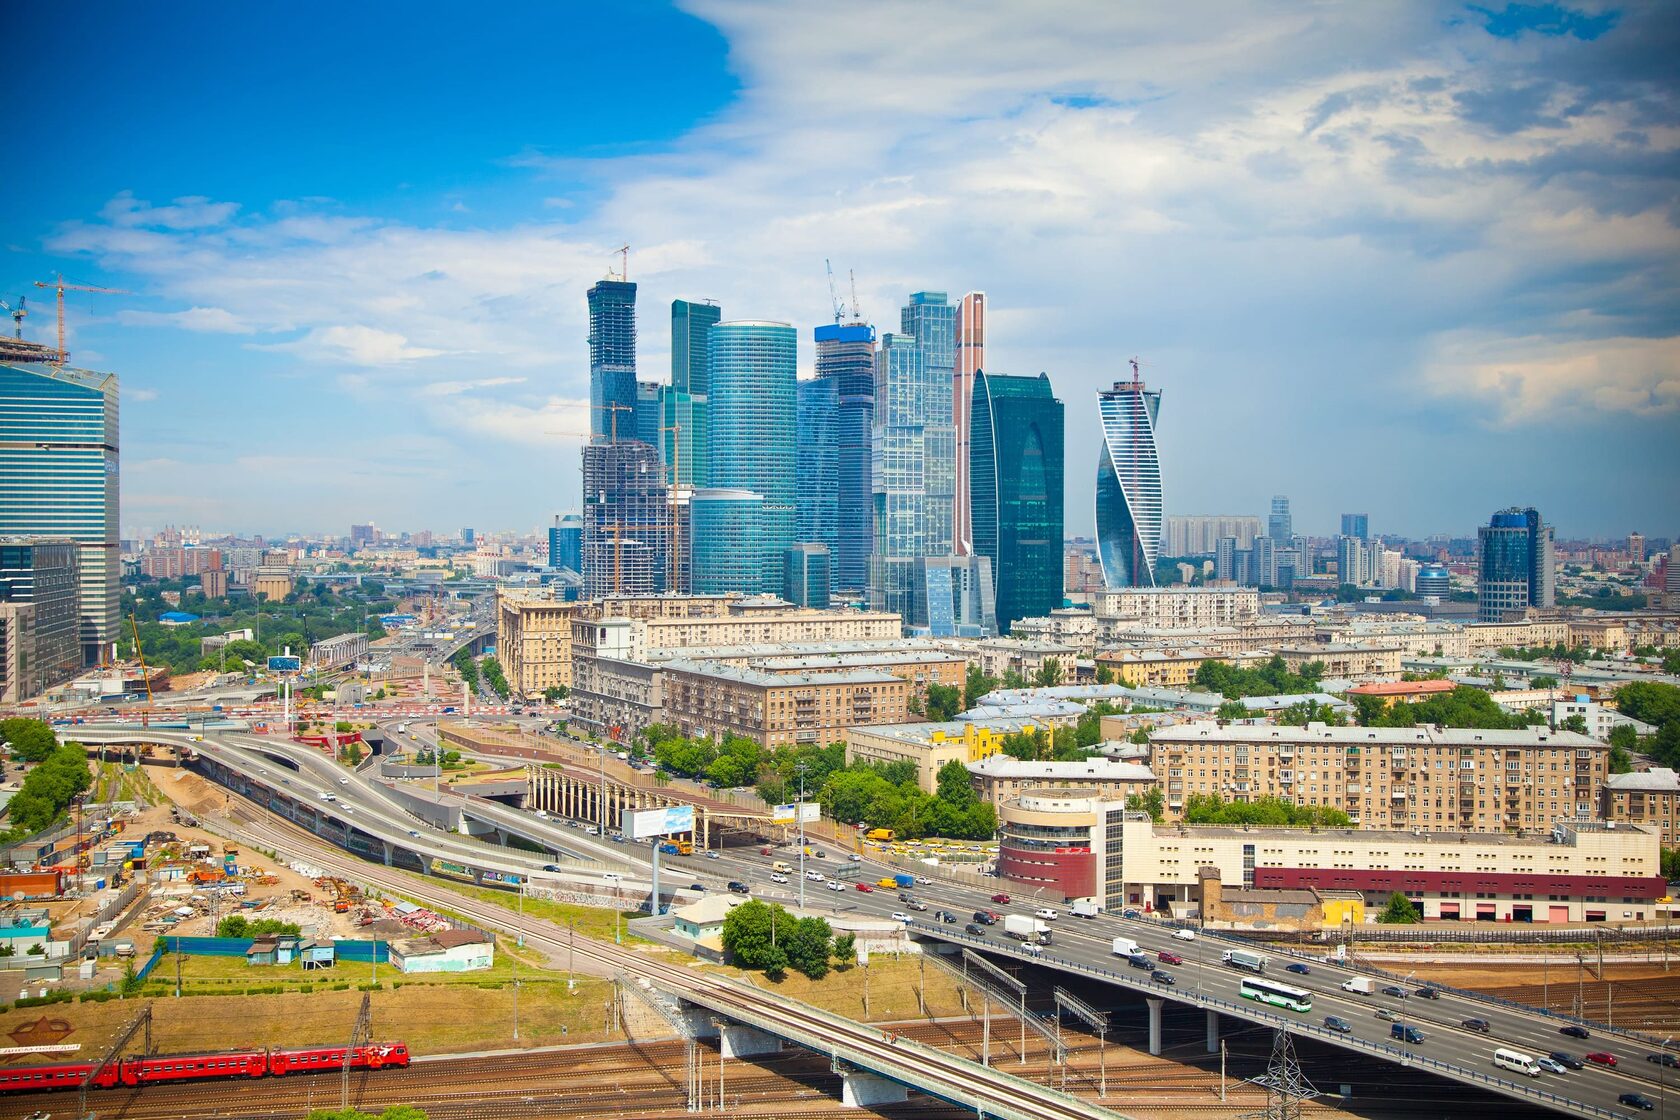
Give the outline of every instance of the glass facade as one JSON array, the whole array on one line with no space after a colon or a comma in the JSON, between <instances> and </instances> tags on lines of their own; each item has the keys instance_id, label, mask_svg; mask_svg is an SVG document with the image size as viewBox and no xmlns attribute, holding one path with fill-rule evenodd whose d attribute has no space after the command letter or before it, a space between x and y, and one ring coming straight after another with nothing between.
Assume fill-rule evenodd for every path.
<instances>
[{"instance_id":1,"label":"glass facade","mask_svg":"<svg viewBox=\"0 0 1680 1120\"><path fill-rule=\"evenodd\" d=\"M591 434L597 440L612 438L615 416L618 439L636 438L635 409L637 405L635 283L602 279L588 290L591 409Z\"/></svg>"},{"instance_id":2,"label":"glass facade","mask_svg":"<svg viewBox=\"0 0 1680 1120\"><path fill-rule=\"evenodd\" d=\"M1478 619L1485 622L1505 621L1508 614L1519 613L1530 607L1550 607L1555 605L1555 577L1552 527L1545 524L1536 509L1514 507L1494 513L1489 525L1479 529Z\"/></svg>"},{"instance_id":3,"label":"glass facade","mask_svg":"<svg viewBox=\"0 0 1680 1120\"><path fill-rule=\"evenodd\" d=\"M556 517L556 523L549 531L549 566L566 568L581 573L582 563L583 518L574 512Z\"/></svg>"},{"instance_id":4,"label":"glass facade","mask_svg":"<svg viewBox=\"0 0 1680 1120\"><path fill-rule=\"evenodd\" d=\"M1098 553L1108 588L1156 587L1155 568L1161 534L1164 496L1155 435L1161 392L1148 390L1141 380L1132 380L1099 392L1099 415L1103 438L1095 496Z\"/></svg>"},{"instance_id":5,"label":"glass facade","mask_svg":"<svg viewBox=\"0 0 1680 1120\"><path fill-rule=\"evenodd\" d=\"M671 386L677 390L706 397L710 390L708 333L721 319L721 306L716 303L672 300L672 332L671 353L672 367Z\"/></svg>"},{"instance_id":6,"label":"glass facade","mask_svg":"<svg viewBox=\"0 0 1680 1120\"><path fill-rule=\"evenodd\" d=\"M1289 498L1279 495L1272 498L1268 524L1268 537L1276 544L1286 544L1293 538L1292 521Z\"/></svg>"},{"instance_id":7,"label":"glass facade","mask_svg":"<svg viewBox=\"0 0 1680 1120\"><path fill-rule=\"evenodd\" d=\"M838 507L837 388L834 379L819 378L799 382L797 418L797 540L822 545L832 553L838 549Z\"/></svg>"},{"instance_id":8,"label":"glass facade","mask_svg":"<svg viewBox=\"0 0 1680 1120\"><path fill-rule=\"evenodd\" d=\"M874 509L872 483L872 446L875 411L875 330L865 323L823 325L815 329L816 379L834 385L835 498L836 539L831 558L833 587L860 592L869 581L869 559L874 549Z\"/></svg>"},{"instance_id":9,"label":"glass facade","mask_svg":"<svg viewBox=\"0 0 1680 1120\"><path fill-rule=\"evenodd\" d=\"M662 445L661 435L662 419L660 407L662 384L654 381L637 381L635 428L631 436L657 449ZM621 436L625 436L624 418L621 414L619 431Z\"/></svg>"},{"instance_id":10,"label":"glass facade","mask_svg":"<svg viewBox=\"0 0 1680 1120\"><path fill-rule=\"evenodd\" d=\"M659 402L661 458L667 469L671 485L677 488L705 488L710 486L709 451L709 405L707 397L668 386L661 386Z\"/></svg>"},{"instance_id":11,"label":"glass facade","mask_svg":"<svg viewBox=\"0 0 1680 1120\"><path fill-rule=\"evenodd\" d=\"M79 601L78 545L70 540L0 538L0 601L32 605L33 609L33 645L21 667L28 681L24 695L37 695L75 677L83 667L82 625Z\"/></svg>"},{"instance_id":12,"label":"glass facade","mask_svg":"<svg viewBox=\"0 0 1680 1120\"><path fill-rule=\"evenodd\" d=\"M831 553L825 545L815 543L803 542L794 544L784 555L784 581L781 593L783 599L795 605L816 609L827 609L830 604L830 567Z\"/></svg>"},{"instance_id":13,"label":"glass facade","mask_svg":"<svg viewBox=\"0 0 1680 1120\"><path fill-rule=\"evenodd\" d=\"M974 378L969 470L974 552L989 558L996 583L996 622L1006 630L1018 618L1043 616L1062 605L1063 483L1064 410L1044 373L1036 377L1002 376L979 371Z\"/></svg>"},{"instance_id":14,"label":"glass facade","mask_svg":"<svg viewBox=\"0 0 1680 1120\"><path fill-rule=\"evenodd\" d=\"M0 365L0 536L65 538L74 541L78 550L79 642L84 664L98 663L100 650L118 637L120 601L118 403L118 380L114 375L36 364Z\"/></svg>"},{"instance_id":15,"label":"glass facade","mask_svg":"<svg viewBox=\"0 0 1680 1120\"><path fill-rule=\"evenodd\" d=\"M612 594L661 594L669 586L671 515L663 470L655 448L635 440L592 443L584 448L583 465L584 508L583 517L583 572L586 598L597 599Z\"/></svg>"},{"instance_id":16,"label":"glass facade","mask_svg":"<svg viewBox=\"0 0 1680 1120\"><path fill-rule=\"evenodd\" d=\"M914 596L910 613L904 616L911 627L932 637L980 638L998 634L998 623L992 561L982 553L962 556L924 557L915 560Z\"/></svg>"},{"instance_id":17,"label":"glass facade","mask_svg":"<svg viewBox=\"0 0 1680 1120\"><path fill-rule=\"evenodd\" d=\"M1369 519L1367 514L1341 514L1341 535L1345 537L1355 537L1361 540L1369 539Z\"/></svg>"},{"instance_id":18,"label":"glass facade","mask_svg":"<svg viewBox=\"0 0 1680 1120\"><path fill-rule=\"evenodd\" d=\"M690 578L693 595L711 595L738 592L757 594L765 591L764 499L760 494L740 489L707 489L694 492L689 498Z\"/></svg>"},{"instance_id":19,"label":"glass facade","mask_svg":"<svg viewBox=\"0 0 1680 1120\"><path fill-rule=\"evenodd\" d=\"M797 497L797 412L796 331L788 324L745 320L719 323L708 331L711 379L709 453L712 486L751 491L763 496L763 539L761 588L776 593L781 585L783 552L794 540Z\"/></svg>"},{"instance_id":20,"label":"glass facade","mask_svg":"<svg viewBox=\"0 0 1680 1120\"><path fill-rule=\"evenodd\" d=\"M984 350L986 297L984 292L968 292L960 302L956 325L955 366L953 374L953 418L955 437L955 470L953 544L957 555L969 555L973 550L973 538L970 479L973 387L975 377L985 366Z\"/></svg>"}]
</instances>

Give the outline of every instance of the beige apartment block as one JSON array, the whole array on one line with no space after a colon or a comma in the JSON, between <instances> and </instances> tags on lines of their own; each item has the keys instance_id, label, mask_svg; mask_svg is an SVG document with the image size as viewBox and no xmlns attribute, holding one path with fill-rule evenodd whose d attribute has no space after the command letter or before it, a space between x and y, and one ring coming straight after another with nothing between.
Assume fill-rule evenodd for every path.
<instances>
[{"instance_id":1,"label":"beige apartment block","mask_svg":"<svg viewBox=\"0 0 1680 1120\"><path fill-rule=\"evenodd\" d=\"M1508 647L1552 646L1561 643L1569 643L1571 639L1569 621L1551 621L1526 620L1510 622L1482 622L1465 624L1470 654Z\"/></svg>"},{"instance_id":2,"label":"beige apartment block","mask_svg":"<svg viewBox=\"0 0 1680 1120\"><path fill-rule=\"evenodd\" d=\"M1402 671L1403 652L1399 647L1356 644L1326 644L1307 646L1278 647L1270 651L1282 657L1291 672L1299 672L1305 665L1316 662L1324 665L1323 677L1327 679L1344 679L1358 682L1399 678Z\"/></svg>"},{"instance_id":3,"label":"beige apartment block","mask_svg":"<svg viewBox=\"0 0 1680 1120\"><path fill-rule=\"evenodd\" d=\"M1261 653L1221 654L1210 648L1187 649L1132 650L1128 649L1106 651L1096 657L1096 666L1113 670L1119 683L1132 687L1185 688L1193 683L1198 669L1205 661L1216 660L1235 665L1248 665L1267 658Z\"/></svg>"},{"instance_id":4,"label":"beige apartment block","mask_svg":"<svg viewBox=\"0 0 1680 1120\"><path fill-rule=\"evenodd\" d=\"M1103 618L1134 620L1158 628L1185 628L1229 625L1260 615L1260 600L1258 590L1251 588L1192 588L1138 588L1098 592L1093 597L1096 615Z\"/></svg>"},{"instance_id":5,"label":"beige apartment block","mask_svg":"<svg viewBox=\"0 0 1680 1120\"><path fill-rule=\"evenodd\" d=\"M683 735L717 738L734 735L750 738L767 747L808 743L825 744L842 740L848 727L903 722L908 716L909 684L891 673L857 670L818 674L774 674L707 663L672 660L664 664L662 689L665 722L675 725Z\"/></svg>"},{"instance_id":6,"label":"beige apartment block","mask_svg":"<svg viewBox=\"0 0 1680 1120\"><path fill-rule=\"evenodd\" d=\"M517 695L527 698L539 697L550 687L571 688L573 684L572 621L577 604L557 600L545 591L530 589L502 589L497 594L497 654L510 687Z\"/></svg>"},{"instance_id":7,"label":"beige apartment block","mask_svg":"<svg viewBox=\"0 0 1680 1120\"><path fill-rule=\"evenodd\" d=\"M1602 791L1602 814L1606 820L1637 824L1659 831L1665 847L1680 847L1680 777L1674 769L1657 767L1641 772L1608 775Z\"/></svg>"}]
</instances>

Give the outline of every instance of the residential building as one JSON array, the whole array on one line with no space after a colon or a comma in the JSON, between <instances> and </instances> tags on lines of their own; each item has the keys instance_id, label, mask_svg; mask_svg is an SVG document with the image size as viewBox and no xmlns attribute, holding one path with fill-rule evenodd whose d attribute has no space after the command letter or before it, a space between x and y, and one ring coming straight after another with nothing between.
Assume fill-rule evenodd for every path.
<instances>
[{"instance_id":1,"label":"residential building","mask_svg":"<svg viewBox=\"0 0 1680 1120\"><path fill-rule=\"evenodd\" d=\"M1659 832L1663 846L1669 848L1680 847L1680 776L1672 768L1654 767L1644 771L1608 775L1602 789L1600 810L1604 819L1613 822L1627 822Z\"/></svg>"},{"instance_id":2,"label":"residential building","mask_svg":"<svg viewBox=\"0 0 1680 1120\"><path fill-rule=\"evenodd\" d=\"M847 764L859 761L878 763L910 762L915 763L919 786L928 793L937 792L937 772L952 760L968 765L998 754L1007 735L1048 730L1048 724L1026 719L998 718L981 722L959 721L851 727L845 734Z\"/></svg>"},{"instance_id":3,"label":"residential building","mask_svg":"<svg viewBox=\"0 0 1680 1120\"><path fill-rule=\"evenodd\" d=\"M830 606L831 572L831 552L828 546L818 543L803 542L792 545L784 554L784 571L782 597L795 606L817 609L826 609Z\"/></svg>"},{"instance_id":4,"label":"residential building","mask_svg":"<svg viewBox=\"0 0 1680 1120\"><path fill-rule=\"evenodd\" d=\"M556 599L552 588L504 588L497 591L497 654L510 688L516 695L529 699L542 696L550 687L572 688L572 620L579 606L575 603Z\"/></svg>"},{"instance_id":5,"label":"residential building","mask_svg":"<svg viewBox=\"0 0 1680 1120\"><path fill-rule=\"evenodd\" d=\"M1469 654L1509 647L1515 649L1542 646L1548 647L1570 643L1570 624L1563 620L1519 620L1506 622L1483 622L1466 624L1464 628Z\"/></svg>"},{"instance_id":6,"label":"residential building","mask_svg":"<svg viewBox=\"0 0 1680 1120\"><path fill-rule=\"evenodd\" d=\"M869 582L869 559L875 547L872 469L872 450L875 421L875 329L862 322L822 325L815 329L816 379L834 383L836 403L833 423L836 471L836 546L833 551L833 587L861 592Z\"/></svg>"},{"instance_id":7,"label":"residential building","mask_svg":"<svg viewBox=\"0 0 1680 1120\"><path fill-rule=\"evenodd\" d=\"M1059 791L1078 789L1095 791L1102 800L1123 803L1131 796L1144 794L1156 785L1156 777L1148 766L1099 756L1078 761L1024 761L1002 753L994 753L968 765L972 786L980 799L997 806L1030 790Z\"/></svg>"},{"instance_id":8,"label":"residential building","mask_svg":"<svg viewBox=\"0 0 1680 1120\"><path fill-rule=\"evenodd\" d=\"M1243 550L1251 549L1253 540L1264 532L1261 519L1248 515L1175 515L1165 517L1161 547L1163 556L1200 556L1214 554L1220 539L1231 538L1235 541L1233 548Z\"/></svg>"},{"instance_id":9,"label":"residential building","mask_svg":"<svg viewBox=\"0 0 1680 1120\"><path fill-rule=\"evenodd\" d=\"M368 649L367 635L360 632L350 632L319 640L311 644L307 661L312 670L327 671L351 667L366 656Z\"/></svg>"},{"instance_id":10,"label":"residential building","mask_svg":"<svg viewBox=\"0 0 1680 1120\"><path fill-rule=\"evenodd\" d=\"M1355 514L1345 513L1341 515L1341 536L1346 537L1353 537L1363 541L1369 539L1369 520L1367 514L1359 513Z\"/></svg>"},{"instance_id":11,"label":"residential building","mask_svg":"<svg viewBox=\"0 0 1680 1120\"><path fill-rule=\"evenodd\" d=\"M61 365L0 363L0 443L9 448L0 460L0 537L45 537L75 541L82 664L97 664L120 634L119 464L118 377Z\"/></svg>"},{"instance_id":12,"label":"residential building","mask_svg":"<svg viewBox=\"0 0 1680 1120\"><path fill-rule=\"evenodd\" d=\"M816 378L799 382L797 390L797 512L795 540L824 546L832 553L839 548L839 479L837 415L838 411L837 381L831 378Z\"/></svg>"},{"instance_id":13,"label":"residential building","mask_svg":"<svg viewBox=\"0 0 1680 1120\"><path fill-rule=\"evenodd\" d=\"M730 593L756 594L772 590L765 586L769 541L766 536L763 495L748 490L711 488L694 492L689 501L689 539L692 594L710 595Z\"/></svg>"},{"instance_id":14,"label":"residential building","mask_svg":"<svg viewBox=\"0 0 1680 1120\"><path fill-rule=\"evenodd\" d=\"M1155 434L1162 392L1147 389L1133 361L1131 382L1116 381L1112 389L1099 392L1098 401L1103 440L1095 496L1098 548L1107 588L1155 587L1154 570L1161 536L1164 496Z\"/></svg>"},{"instance_id":15,"label":"residential building","mask_svg":"<svg viewBox=\"0 0 1680 1120\"><path fill-rule=\"evenodd\" d=\"M638 431L635 416L638 401L636 370L636 283L609 278L597 282L587 293L589 320L589 358L592 442L634 440ZM463 531L463 544L473 544L469 531Z\"/></svg>"},{"instance_id":16,"label":"residential building","mask_svg":"<svg viewBox=\"0 0 1680 1120\"><path fill-rule=\"evenodd\" d=\"M715 663L672 660L663 665L663 701L666 720L685 735L718 738L741 735L767 747L800 744L824 744L839 741L848 727L901 722L908 717L909 684L889 672L854 670L807 674L779 674L724 666Z\"/></svg>"},{"instance_id":17,"label":"residential building","mask_svg":"<svg viewBox=\"0 0 1680 1120\"><path fill-rule=\"evenodd\" d=\"M1160 629L1175 629L1233 625L1257 617L1260 613L1259 591L1251 588L1226 588L1192 587L1158 588L1148 587L1100 592L1093 596L1094 613L1098 619L1122 620Z\"/></svg>"},{"instance_id":18,"label":"residential building","mask_svg":"<svg viewBox=\"0 0 1680 1120\"><path fill-rule=\"evenodd\" d=\"M199 575L201 591L207 599L224 598L228 593L228 571L219 568L206 570Z\"/></svg>"},{"instance_id":19,"label":"residential building","mask_svg":"<svg viewBox=\"0 0 1680 1120\"><path fill-rule=\"evenodd\" d=\"M358 550L363 547L376 544L379 539L379 531L374 523L366 523L364 524L352 524L349 533L349 544L352 551Z\"/></svg>"},{"instance_id":20,"label":"residential building","mask_svg":"<svg viewBox=\"0 0 1680 1120\"><path fill-rule=\"evenodd\" d=\"M1160 728L1151 734L1151 766L1166 783L1168 819L1176 819L1188 794L1218 795L1229 800L1280 797L1302 804L1341 809L1363 827L1490 830L1550 828L1557 819L1591 817L1608 769L1608 746L1587 736L1542 727L1519 730L1444 729L1431 726L1399 728L1214 724Z\"/></svg>"},{"instance_id":21,"label":"residential building","mask_svg":"<svg viewBox=\"0 0 1680 1120\"><path fill-rule=\"evenodd\" d=\"M1182 627L1159 627L1134 620L1103 618L1094 618L1097 640L1133 649L1157 649L1195 647L1208 650L1222 657L1270 648L1275 645L1314 640L1314 632L1309 620L1299 616L1264 616L1243 620L1228 626Z\"/></svg>"},{"instance_id":22,"label":"residential building","mask_svg":"<svg viewBox=\"0 0 1680 1120\"><path fill-rule=\"evenodd\" d=\"M1629 725L1640 737L1655 734L1658 728L1594 701L1583 695L1576 695L1566 698L1554 698L1550 706L1550 724L1555 727L1563 727L1567 721L1578 717L1586 726L1586 734L1599 741L1608 741L1611 733L1618 726Z\"/></svg>"},{"instance_id":23,"label":"residential building","mask_svg":"<svg viewBox=\"0 0 1680 1120\"><path fill-rule=\"evenodd\" d=\"M1215 547L1215 580L1223 584L1239 583L1238 560L1239 545L1237 536L1218 537Z\"/></svg>"},{"instance_id":24,"label":"residential building","mask_svg":"<svg viewBox=\"0 0 1680 1120\"><path fill-rule=\"evenodd\" d=\"M1350 700L1362 696L1379 697L1384 703L1384 707L1392 707L1396 704L1411 704L1420 703L1454 691L1458 686L1451 680L1425 679L1424 680L1371 682L1357 685L1347 690L1346 694Z\"/></svg>"},{"instance_id":25,"label":"residential building","mask_svg":"<svg viewBox=\"0 0 1680 1120\"><path fill-rule=\"evenodd\" d=\"M205 571L222 569L223 557L221 551L213 548L191 547L148 548L140 557L140 572L153 579L166 580L198 578Z\"/></svg>"},{"instance_id":26,"label":"residential building","mask_svg":"<svg viewBox=\"0 0 1680 1120\"><path fill-rule=\"evenodd\" d=\"M1275 647L1271 652L1281 657L1290 671L1299 673L1307 664L1320 664L1323 668L1322 677L1332 680L1366 681L1397 678L1402 672L1403 650L1398 646L1385 646L1350 643L1327 643L1316 645Z\"/></svg>"},{"instance_id":27,"label":"residential building","mask_svg":"<svg viewBox=\"0 0 1680 1120\"><path fill-rule=\"evenodd\" d=\"M35 664L34 604L0 600L0 704L19 704L41 694L41 676ZM77 667L80 668L80 648L77 644Z\"/></svg>"},{"instance_id":28,"label":"residential building","mask_svg":"<svg viewBox=\"0 0 1680 1120\"><path fill-rule=\"evenodd\" d=\"M1277 546L1288 545L1294 538L1289 497L1282 495L1272 497L1270 513L1267 524L1267 537Z\"/></svg>"},{"instance_id":29,"label":"residential building","mask_svg":"<svg viewBox=\"0 0 1680 1120\"><path fill-rule=\"evenodd\" d=\"M77 676L84 666L84 613L79 602L83 585L78 568L84 550L70 538L0 537L0 602L30 607L28 614L13 621L17 632L9 647L18 672L23 673L14 687L30 696L40 695Z\"/></svg>"},{"instance_id":30,"label":"residential building","mask_svg":"<svg viewBox=\"0 0 1680 1120\"><path fill-rule=\"evenodd\" d=\"M1259 653L1218 654L1211 650L1191 648L1183 649L1139 650L1121 649L1101 652L1096 657L1097 667L1112 670L1118 683L1131 687L1185 688L1192 684L1202 663L1211 659L1239 665L1265 660L1267 655Z\"/></svg>"},{"instance_id":31,"label":"residential building","mask_svg":"<svg viewBox=\"0 0 1680 1120\"><path fill-rule=\"evenodd\" d=\"M1006 631L1019 618L1048 613L1062 604L1063 480L1064 410L1044 373L1036 377L1005 376L981 371L973 373L969 464L971 542L975 553L989 558L995 583L998 629Z\"/></svg>"},{"instance_id":32,"label":"residential building","mask_svg":"<svg viewBox=\"0 0 1680 1120\"><path fill-rule=\"evenodd\" d=\"M1012 672L1030 682L1041 672L1048 661L1056 661L1064 680L1071 680L1078 651L1072 646L1049 642L1029 641L1012 638L997 638L975 643L972 648L983 674L1001 679Z\"/></svg>"},{"instance_id":33,"label":"residential building","mask_svg":"<svg viewBox=\"0 0 1680 1120\"><path fill-rule=\"evenodd\" d=\"M1553 530L1534 508L1513 508L1494 513L1489 525L1479 529L1478 618L1484 622L1500 622L1519 617L1531 607L1548 608L1555 605Z\"/></svg>"},{"instance_id":34,"label":"residential building","mask_svg":"<svg viewBox=\"0 0 1680 1120\"><path fill-rule=\"evenodd\" d=\"M1096 620L1090 611L1076 608L1064 608L1051 611L1048 615L1017 620L1011 629L1011 636L1026 640L1050 642L1075 647L1078 657L1088 660L1094 658L1096 651Z\"/></svg>"},{"instance_id":35,"label":"residential building","mask_svg":"<svg viewBox=\"0 0 1680 1120\"><path fill-rule=\"evenodd\" d=\"M955 438L955 461L953 527L953 552L959 556L970 555L973 549L970 465L974 379L985 367L985 323L986 297L984 292L970 291L963 296L957 314L952 397Z\"/></svg>"},{"instance_id":36,"label":"residential building","mask_svg":"<svg viewBox=\"0 0 1680 1120\"><path fill-rule=\"evenodd\" d=\"M798 457L797 444L796 331L787 324L748 319L715 324L708 333L710 373L710 474L713 487L750 491L762 496L760 575L757 591L772 593L780 591L783 554L795 538Z\"/></svg>"},{"instance_id":37,"label":"residential building","mask_svg":"<svg viewBox=\"0 0 1680 1120\"><path fill-rule=\"evenodd\" d=\"M663 591L669 586L671 510L663 471L655 448L634 440L592 442L583 449L583 571L585 596L591 599L620 594L651 594Z\"/></svg>"},{"instance_id":38,"label":"residential building","mask_svg":"<svg viewBox=\"0 0 1680 1120\"><path fill-rule=\"evenodd\" d=\"M649 726L663 721L663 666L609 657L579 656L571 664L570 722L585 730L604 736L616 742L629 742Z\"/></svg>"}]
</instances>

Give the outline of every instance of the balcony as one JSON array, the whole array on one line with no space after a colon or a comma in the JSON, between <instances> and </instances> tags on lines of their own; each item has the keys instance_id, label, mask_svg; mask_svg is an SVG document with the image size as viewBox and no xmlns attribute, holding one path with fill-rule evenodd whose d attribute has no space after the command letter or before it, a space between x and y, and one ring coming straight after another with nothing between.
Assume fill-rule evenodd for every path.
<instances>
[{"instance_id":1,"label":"balcony","mask_svg":"<svg viewBox=\"0 0 1680 1120\"><path fill-rule=\"evenodd\" d=\"M1407 798L1406 790L1396 789L1390 792L1390 800L1402 801Z\"/></svg>"},{"instance_id":2,"label":"balcony","mask_svg":"<svg viewBox=\"0 0 1680 1120\"><path fill-rule=\"evenodd\" d=\"M1346 787L1346 793L1351 796L1360 796L1364 791L1364 786L1360 783L1349 783Z\"/></svg>"}]
</instances>

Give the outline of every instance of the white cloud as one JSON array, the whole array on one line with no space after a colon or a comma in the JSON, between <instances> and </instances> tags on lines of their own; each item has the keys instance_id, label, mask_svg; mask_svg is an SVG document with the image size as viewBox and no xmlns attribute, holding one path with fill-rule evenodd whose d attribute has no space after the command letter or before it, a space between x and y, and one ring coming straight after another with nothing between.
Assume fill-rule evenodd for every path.
<instances>
[{"instance_id":1,"label":"white cloud","mask_svg":"<svg viewBox=\"0 0 1680 1120\"><path fill-rule=\"evenodd\" d=\"M148 202L134 198L131 192L123 191L108 202L100 215L115 225L135 227L157 227L174 230L189 230L223 225L234 217L240 205L233 202L214 202L204 196L191 196L176 198L171 205L154 207Z\"/></svg>"},{"instance_id":2,"label":"white cloud","mask_svg":"<svg viewBox=\"0 0 1680 1120\"><path fill-rule=\"evenodd\" d=\"M460 381L443 381L430 384L420 390L421 396L434 397L453 396L483 389L511 385L523 384L527 379L523 377L494 377Z\"/></svg>"},{"instance_id":3,"label":"white cloud","mask_svg":"<svg viewBox=\"0 0 1680 1120\"><path fill-rule=\"evenodd\" d=\"M1438 393L1475 399L1489 408L1498 422L1509 425L1586 411L1625 412L1640 415L1664 415L1680 410L1680 337L1648 338L1625 337L1567 341L1541 336L1511 338L1462 333L1441 338L1425 369L1428 385Z\"/></svg>"},{"instance_id":4,"label":"white cloud","mask_svg":"<svg viewBox=\"0 0 1680 1120\"><path fill-rule=\"evenodd\" d=\"M128 401L137 402L149 402L158 399L157 390L138 386L123 384L120 388L122 397Z\"/></svg>"},{"instance_id":5,"label":"white cloud","mask_svg":"<svg viewBox=\"0 0 1680 1120\"><path fill-rule=\"evenodd\" d=\"M126 325L172 327L195 332L235 334L250 334L256 329L224 309L212 307L193 307L179 312L152 312L125 310L117 312L117 321Z\"/></svg>"},{"instance_id":6,"label":"white cloud","mask_svg":"<svg viewBox=\"0 0 1680 1120\"><path fill-rule=\"evenodd\" d=\"M253 345L252 349L296 353L304 356L344 362L361 366L387 366L439 355L444 351L410 345L408 339L399 333L358 325L314 328L298 341L268 345Z\"/></svg>"}]
</instances>

